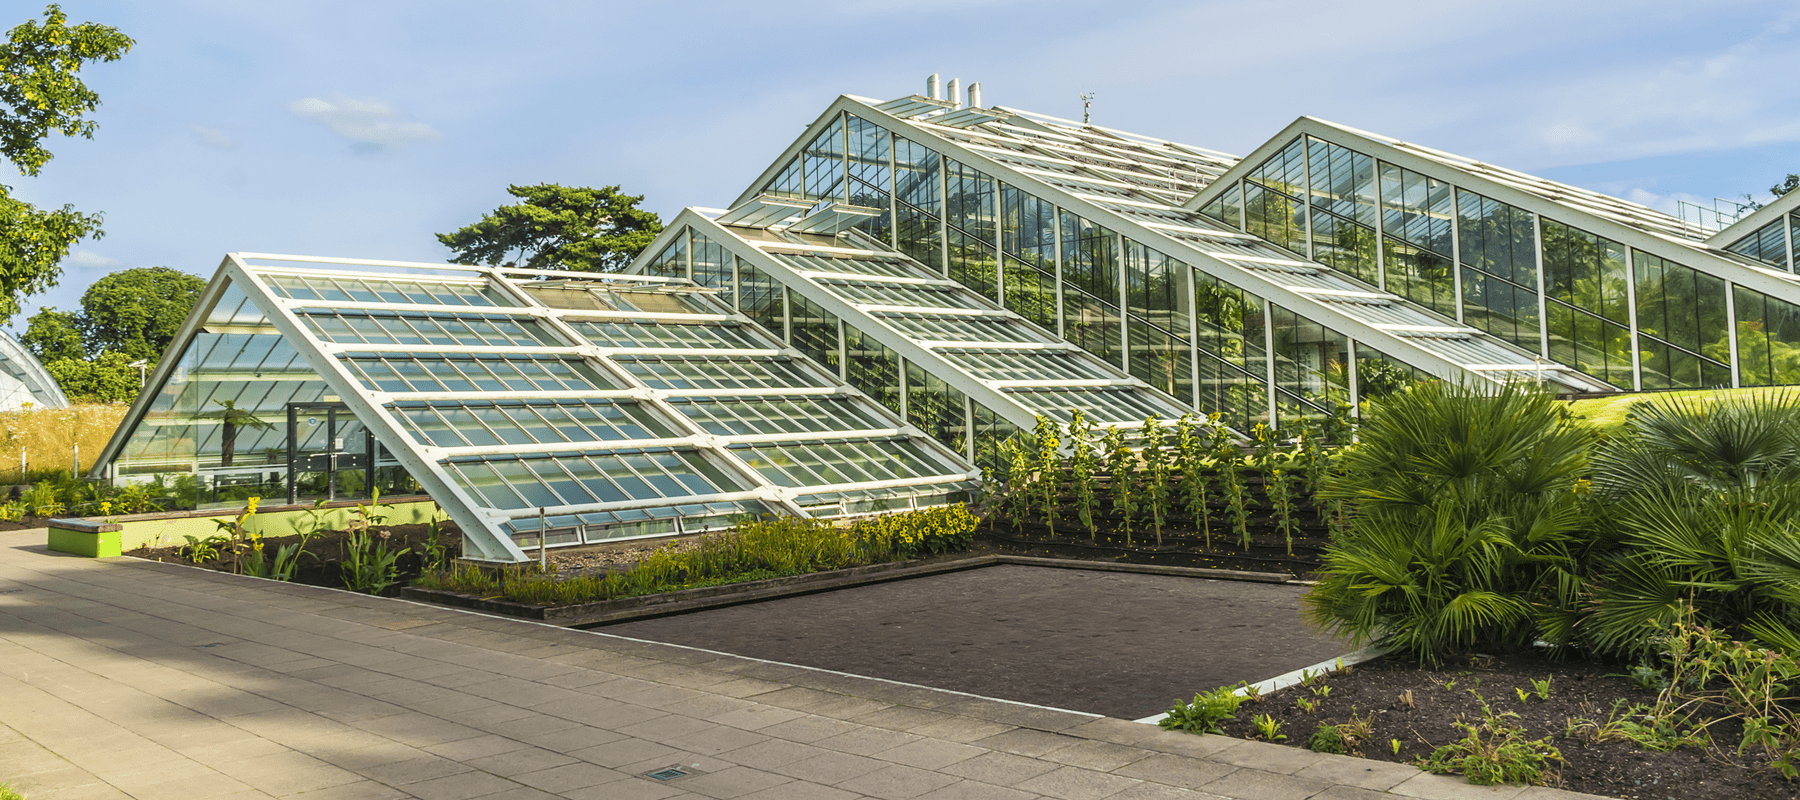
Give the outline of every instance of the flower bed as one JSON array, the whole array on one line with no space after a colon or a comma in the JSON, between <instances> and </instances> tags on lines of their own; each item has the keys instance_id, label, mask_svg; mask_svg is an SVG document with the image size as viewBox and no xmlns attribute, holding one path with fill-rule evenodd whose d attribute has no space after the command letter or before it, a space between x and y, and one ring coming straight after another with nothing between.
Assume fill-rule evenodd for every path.
<instances>
[{"instance_id":1,"label":"flower bed","mask_svg":"<svg viewBox=\"0 0 1800 800\"><path fill-rule=\"evenodd\" d=\"M1228 735L1418 766L1478 771L1491 764L1488 774L1498 776L1504 763L1527 764L1529 751L1556 755L1542 760L1536 782L1580 792L1624 798L1694 798L1704 800L1794 796L1795 788L1771 765L1767 752L1754 744L1739 752L1745 726L1721 707L1713 707L1693 722L1710 726L1702 738L1646 718L1660 697L1649 675L1635 683L1623 667L1548 659L1536 654L1499 657L1482 656L1430 669L1404 658L1384 657L1246 702L1219 729ZM1446 748L1466 741L1469 733L1458 724L1475 726L1490 752L1498 752L1509 727L1512 759L1468 759L1466 751Z\"/></svg>"},{"instance_id":2,"label":"flower bed","mask_svg":"<svg viewBox=\"0 0 1800 800\"><path fill-rule=\"evenodd\" d=\"M771 579L904 560L923 554L962 552L971 546L977 519L962 504L863 519L843 528L828 521L787 517L745 524L732 531L703 539L686 549L663 548L626 567L565 577L539 572L530 564L500 570L464 565L428 573L415 583L415 587L538 606L576 605L695 588Z\"/></svg>"}]
</instances>

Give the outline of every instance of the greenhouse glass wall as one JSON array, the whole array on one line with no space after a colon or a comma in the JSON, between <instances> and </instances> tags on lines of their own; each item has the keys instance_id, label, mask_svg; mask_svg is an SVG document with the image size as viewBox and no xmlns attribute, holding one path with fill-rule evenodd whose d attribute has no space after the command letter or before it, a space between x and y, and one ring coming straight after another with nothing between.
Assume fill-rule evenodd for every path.
<instances>
[{"instance_id":1,"label":"greenhouse glass wall","mask_svg":"<svg viewBox=\"0 0 1800 800\"><path fill-rule=\"evenodd\" d=\"M1081 415L1103 429L1195 414L1244 434L1353 414L1418 380L1542 384L1561 394L1800 384L1800 191L1733 220L1688 221L1625 201L1307 117L1244 157L942 94L929 92L889 101L840 96L725 209L686 208L621 276L231 254L95 470L115 482L163 481L196 507L236 507L251 495L296 501L425 492L467 531L471 556L508 562L538 543L559 546L709 530L776 513L829 518L962 500L1018 432Z\"/></svg>"},{"instance_id":2,"label":"greenhouse glass wall","mask_svg":"<svg viewBox=\"0 0 1800 800\"><path fill-rule=\"evenodd\" d=\"M1213 415L1240 431L1348 413L1417 379L1542 383L1563 394L1800 383L1800 286L1793 273L1800 192L1721 231L1610 197L1305 117L1245 158L1002 106L979 107L928 93L886 102L841 96L725 210L688 209L631 271L686 278L724 289L723 299L772 322L804 352L815 316L846 331L824 358L874 352L897 378L890 405L914 419L910 394L955 390L967 406L937 438L969 437L978 410L1021 427L1038 411L1057 417L1103 405L1053 396L1029 403L1030 377L1070 389L1096 378L1008 356L1027 375L995 373L992 351L1005 341L1042 349L1017 330L1050 340L1089 367L1127 375L1106 388L1126 389L1183 411ZM993 388L1019 403L990 400ZM958 334L937 330L953 318Z\"/></svg>"},{"instance_id":3,"label":"greenhouse glass wall","mask_svg":"<svg viewBox=\"0 0 1800 800\"><path fill-rule=\"evenodd\" d=\"M715 292L683 280L231 254L104 454L99 471L117 483L163 481L196 507L236 508L251 496L300 502L424 492L463 530L467 557L522 561L525 547L572 545L635 537L699 532L777 514L829 517L941 504L964 498L978 476L960 453L905 425L879 403L717 301Z\"/></svg>"}]
</instances>

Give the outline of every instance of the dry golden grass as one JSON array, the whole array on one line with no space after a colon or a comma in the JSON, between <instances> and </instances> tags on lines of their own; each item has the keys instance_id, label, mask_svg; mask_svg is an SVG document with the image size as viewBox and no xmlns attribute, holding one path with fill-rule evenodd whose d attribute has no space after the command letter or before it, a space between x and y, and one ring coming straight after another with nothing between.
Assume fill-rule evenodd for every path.
<instances>
[{"instance_id":1,"label":"dry golden grass","mask_svg":"<svg viewBox=\"0 0 1800 800\"><path fill-rule=\"evenodd\" d=\"M20 450L24 450L24 460L30 473L53 469L69 469L74 461L75 446L79 445L80 471L91 468L128 410L128 405L121 403L83 403L64 409L33 409L0 413L0 483L15 483L23 481L20 474Z\"/></svg>"}]
</instances>

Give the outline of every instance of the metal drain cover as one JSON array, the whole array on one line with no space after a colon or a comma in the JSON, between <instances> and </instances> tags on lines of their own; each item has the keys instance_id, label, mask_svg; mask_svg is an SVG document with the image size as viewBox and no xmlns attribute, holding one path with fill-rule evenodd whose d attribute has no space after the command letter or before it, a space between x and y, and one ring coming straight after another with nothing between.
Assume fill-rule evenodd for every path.
<instances>
[{"instance_id":1,"label":"metal drain cover","mask_svg":"<svg viewBox=\"0 0 1800 800\"><path fill-rule=\"evenodd\" d=\"M690 774L678 767L673 766L646 773L647 777L662 781L668 781L687 776Z\"/></svg>"}]
</instances>

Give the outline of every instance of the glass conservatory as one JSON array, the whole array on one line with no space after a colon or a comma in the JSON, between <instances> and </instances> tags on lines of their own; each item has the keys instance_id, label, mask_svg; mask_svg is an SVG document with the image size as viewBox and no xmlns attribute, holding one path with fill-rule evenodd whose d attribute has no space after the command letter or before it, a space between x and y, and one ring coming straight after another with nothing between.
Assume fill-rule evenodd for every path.
<instances>
[{"instance_id":1,"label":"glass conservatory","mask_svg":"<svg viewBox=\"0 0 1800 800\"><path fill-rule=\"evenodd\" d=\"M704 531L774 514L827 517L950 502L964 497L977 475L960 453L908 427L879 403L721 304L715 292L685 280L230 254L96 468L116 483L163 481L199 507L239 507L249 495L299 502L424 492L460 525L468 557L514 562L543 535L548 546Z\"/></svg>"},{"instance_id":2,"label":"glass conservatory","mask_svg":"<svg viewBox=\"0 0 1800 800\"><path fill-rule=\"evenodd\" d=\"M1061 417L1077 406L1106 422L1177 410L1217 415L1237 430L1346 413L1418 379L1543 383L1563 394L1800 383L1800 286L1793 273L1800 198L1797 192L1725 230L1700 227L1647 207L1306 117L1245 158L1002 106L982 107L939 92L934 79L927 93L886 102L841 96L726 209L689 208L631 268L634 273L691 278L811 355L948 444L980 460L984 418L1019 426L1039 412ZM940 420L940 403L909 401L949 390L965 407Z\"/></svg>"},{"instance_id":3,"label":"glass conservatory","mask_svg":"<svg viewBox=\"0 0 1800 800\"><path fill-rule=\"evenodd\" d=\"M1148 417L1211 416L1241 433L1351 414L1418 379L1541 383L1563 394L1800 384L1800 191L1721 228L1450 154L1304 117L1245 157L942 94L933 79L926 94L886 101L840 96L725 209L686 208L621 276L239 254L229 255L96 469L114 482L164 481L199 508L237 506L249 495L306 501L424 491L467 531L470 556L522 559L521 544L565 545L706 530L769 514L836 516L949 502L969 493L1006 439L1045 420L1067 424L1076 410L1102 428L1135 428Z\"/></svg>"}]
</instances>

